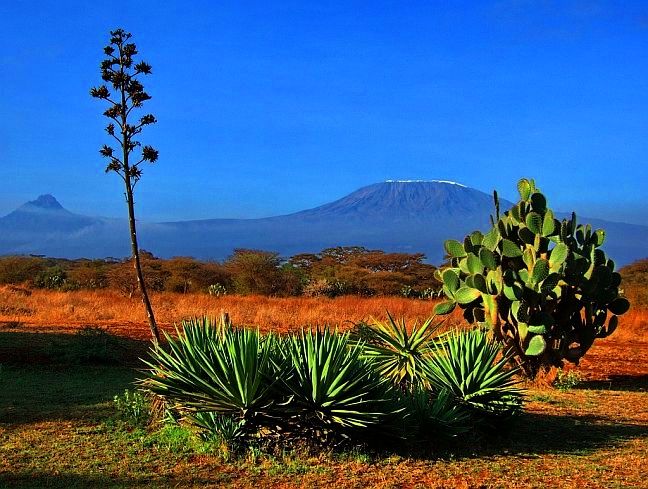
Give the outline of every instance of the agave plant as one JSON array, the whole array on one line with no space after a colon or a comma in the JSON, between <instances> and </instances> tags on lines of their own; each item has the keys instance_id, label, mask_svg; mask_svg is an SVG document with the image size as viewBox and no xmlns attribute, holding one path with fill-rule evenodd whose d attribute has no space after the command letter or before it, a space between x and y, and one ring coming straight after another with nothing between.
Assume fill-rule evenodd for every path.
<instances>
[{"instance_id":1,"label":"agave plant","mask_svg":"<svg viewBox=\"0 0 648 489\"><path fill-rule=\"evenodd\" d=\"M285 353L289 366L281 382L283 388L290 400L286 408L295 427L305 433L312 433L318 436L326 436L327 431L337 434L378 425L384 419L395 412L389 382L378 375L368 362L362 358L362 344L351 342L348 334L341 334L325 329L314 331L302 331L300 335L291 336L285 343Z\"/></svg>"},{"instance_id":2,"label":"agave plant","mask_svg":"<svg viewBox=\"0 0 648 489\"><path fill-rule=\"evenodd\" d=\"M226 443L234 448L243 440L247 434L245 428L245 421L233 416L224 415L220 415L214 412L197 412L187 416L186 420L200 430L199 435L204 439L210 441L220 441Z\"/></svg>"},{"instance_id":3,"label":"agave plant","mask_svg":"<svg viewBox=\"0 0 648 489\"><path fill-rule=\"evenodd\" d=\"M453 331L445 339L444 343L440 344L436 354L428 357L425 367L425 373L433 388L438 391L446 390L462 405L469 409L474 415L493 415L498 417L515 414L521 409L522 399L522 391L516 387L517 381L513 378L517 369L508 369L509 357L497 358L501 348L497 343L490 340L486 332L479 330L470 331Z\"/></svg>"},{"instance_id":4,"label":"agave plant","mask_svg":"<svg viewBox=\"0 0 648 489\"><path fill-rule=\"evenodd\" d=\"M382 322L374 319L372 325L365 325L362 331L366 342L363 355L374 365L380 375L388 379L405 391L424 382L423 367L426 361L426 356L430 354L430 346L435 347L439 341L439 337L432 341L434 333L442 323L434 323L434 317L428 319L421 325L414 324L409 332L404 319L397 321L388 313L388 320Z\"/></svg>"},{"instance_id":5,"label":"agave plant","mask_svg":"<svg viewBox=\"0 0 648 489\"><path fill-rule=\"evenodd\" d=\"M436 393L424 388L417 387L407 394L403 400L407 408L408 417L403 417L404 431L408 431L408 438L421 442L447 440L465 433L470 429L471 421L469 412L457 402L453 395L447 389Z\"/></svg>"},{"instance_id":6,"label":"agave plant","mask_svg":"<svg viewBox=\"0 0 648 489\"><path fill-rule=\"evenodd\" d=\"M145 386L152 391L182 406L184 410L191 412L210 411L219 415L232 416L246 423L249 428L271 415L274 399L272 387L276 374L276 363L273 358L273 337L263 337L257 330L235 329L226 319L215 325L208 317L184 322L176 338L166 335L168 350L156 345L151 351L152 361L146 362L151 369L148 378L144 380Z\"/></svg>"}]
</instances>

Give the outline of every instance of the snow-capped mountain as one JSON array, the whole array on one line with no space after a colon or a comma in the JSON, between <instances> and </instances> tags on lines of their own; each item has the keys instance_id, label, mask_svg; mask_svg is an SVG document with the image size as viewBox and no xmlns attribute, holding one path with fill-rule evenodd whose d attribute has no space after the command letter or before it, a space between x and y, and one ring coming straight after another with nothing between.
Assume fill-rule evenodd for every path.
<instances>
[{"instance_id":1,"label":"snow-capped mountain","mask_svg":"<svg viewBox=\"0 0 648 489\"><path fill-rule=\"evenodd\" d=\"M292 214L258 219L215 219L160 223L138 222L141 246L159 256L189 255L201 258L224 259L236 248L252 248L276 251L285 256L303 252L317 252L327 247L356 245L388 251L423 252L432 264L443 260L443 240L462 237L475 229L487 229L493 208L492 196L456 182L433 180L392 180L364 187L336 201ZM129 236L125 220L83 216L69 213L51 196L42 196L0 219L0 253L32 253L63 257L87 257L126 256L129 252ZM581 217L580 222L591 222L594 226L606 228L608 239L605 249L620 265L647 256L648 226L609 222ZM501 201L502 211L513 203Z\"/></svg>"}]
</instances>

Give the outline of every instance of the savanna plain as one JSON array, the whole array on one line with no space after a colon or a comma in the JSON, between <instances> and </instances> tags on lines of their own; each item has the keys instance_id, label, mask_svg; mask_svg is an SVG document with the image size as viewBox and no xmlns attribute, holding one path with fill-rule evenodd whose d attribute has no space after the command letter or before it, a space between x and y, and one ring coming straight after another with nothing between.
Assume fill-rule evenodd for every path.
<instances>
[{"instance_id":1,"label":"savanna plain","mask_svg":"<svg viewBox=\"0 0 648 489\"><path fill-rule=\"evenodd\" d=\"M604 487L647 487L644 468L648 453L648 309L642 303L644 291L638 291L633 304L613 336L597 341L577 367L546 373L531 383L523 383L526 401L523 414L488 436L463 435L440 450L402 453L398 448L375 451L358 449L315 451L300 446L267 452L251 450L235 456L200 439L189 429L161 424L132 425L120 418L116 395L124 404L124 390L133 390L150 347L148 327L142 318L140 301L111 290L65 292L5 286L0 291L0 487L330 487ZM436 301L395 297L271 297L159 292L152 299L162 329L172 335L180 319L198 316L218 316L225 310L235 324L283 333L307 326L327 325L348 331L361 321L385 319L387 311L412 323L431 317ZM448 328L461 324L461 315L453 312L441 328Z\"/></svg>"}]
</instances>

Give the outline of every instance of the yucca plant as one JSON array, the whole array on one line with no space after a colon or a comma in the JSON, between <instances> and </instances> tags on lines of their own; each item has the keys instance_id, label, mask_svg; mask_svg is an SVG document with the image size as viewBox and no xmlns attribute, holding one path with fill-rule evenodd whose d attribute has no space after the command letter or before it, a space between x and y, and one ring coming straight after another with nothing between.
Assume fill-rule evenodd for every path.
<instances>
[{"instance_id":1,"label":"yucca plant","mask_svg":"<svg viewBox=\"0 0 648 489\"><path fill-rule=\"evenodd\" d=\"M286 339L285 351L288 367L281 381L282 388L290 400L285 409L293 428L305 435L323 440L341 435L348 436L352 431L376 426L388 416L398 410L392 402L394 397L390 392L391 387L388 381L378 375L368 362L362 358L362 344L350 342L348 333L342 334L325 329L314 331L303 331Z\"/></svg>"},{"instance_id":2,"label":"yucca plant","mask_svg":"<svg viewBox=\"0 0 648 489\"><path fill-rule=\"evenodd\" d=\"M199 412L191 414L186 417L186 421L199 429L199 436L206 441L216 441L225 443L234 451L239 448L246 435L245 425L245 421L230 415L221 415L211 411L209 412Z\"/></svg>"},{"instance_id":3,"label":"yucca plant","mask_svg":"<svg viewBox=\"0 0 648 489\"><path fill-rule=\"evenodd\" d=\"M434 323L434 316L428 319L420 325L414 324L409 331L404 318L397 321L387 312L388 321L373 320L370 324L364 325L363 336L366 340L362 355L372 363L380 375L388 379L403 390L408 390L424 382L423 368L426 356L430 354L430 347L435 348L442 338L436 337L436 341L432 341L434 334L442 323Z\"/></svg>"},{"instance_id":4,"label":"yucca plant","mask_svg":"<svg viewBox=\"0 0 648 489\"><path fill-rule=\"evenodd\" d=\"M143 381L144 385L153 392L181 406L185 412L212 412L220 415L231 416L245 423L246 429L252 430L273 415L273 406L277 403L272 387L277 377L276 367L277 363L273 357L275 350L273 337L263 337L258 330L236 329L226 319L217 324L207 317L183 322L176 339L166 334L168 350L156 345L150 352L152 360L145 363L151 368L148 378Z\"/></svg>"},{"instance_id":5,"label":"yucca plant","mask_svg":"<svg viewBox=\"0 0 648 489\"><path fill-rule=\"evenodd\" d=\"M517 381L513 378L517 370L506 368L510 358L505 357L497 358L500 351L500 344L490 340L486 332L479 330L454 331L447 335L443 344L439 344L437 354L428 357L425 367L425 374L434 390L439 392L446 390L463 406L469 409L472 414L478 417L483 416L502 417L520 412L523 392L516 387Z\"/></svg>"},{"instance_id":6,"label":"yucca plant","mask_svg":"<svg viewBox=\"0 0 648 489\"><path fill-rule=\"evenodd\" d=\"M402 398L408 415L403 418L402 422L404 426L403 430L409 439L415 442L429 443L431 441L447 441L469 431L471 424L470 414L456 399L448 390L442 390L436 393L418 386Z\"/></svg>"}]
</instances>

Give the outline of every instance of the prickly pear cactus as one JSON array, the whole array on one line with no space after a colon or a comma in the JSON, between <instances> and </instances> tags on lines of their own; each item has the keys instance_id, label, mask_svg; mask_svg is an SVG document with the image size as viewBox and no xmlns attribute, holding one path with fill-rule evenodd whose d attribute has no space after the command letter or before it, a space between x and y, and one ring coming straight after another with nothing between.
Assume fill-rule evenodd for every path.
<instances>
[{"instance_id":1,"label":"prickly pear cactus","mask_svg":"<svg viewBox=\"0 0 648 489\"><path fill-rule=\"evenodd\" d=\"M600 248L606 237L602 229L593 230L590 225L577 225L576 214L559 222L548 207L546 199L532 180L522 178L517 185L521 201L500 216L498 198L495 192L496 216L491 218L492 229L485 234L475 230L462 241L450 240L444 243L450 266L437 271L437 277L442 283L446 300L435 307L436 314L449 314L459 305L469 323L485 323L513 354L527 376L534 377L541 368L562 365L564 360L577 363L597 338L607 337L617 328L619 316L629 309L629 301L619 295L620 274L615 271L615 265Z\"/></svg>"}]
</instances>

